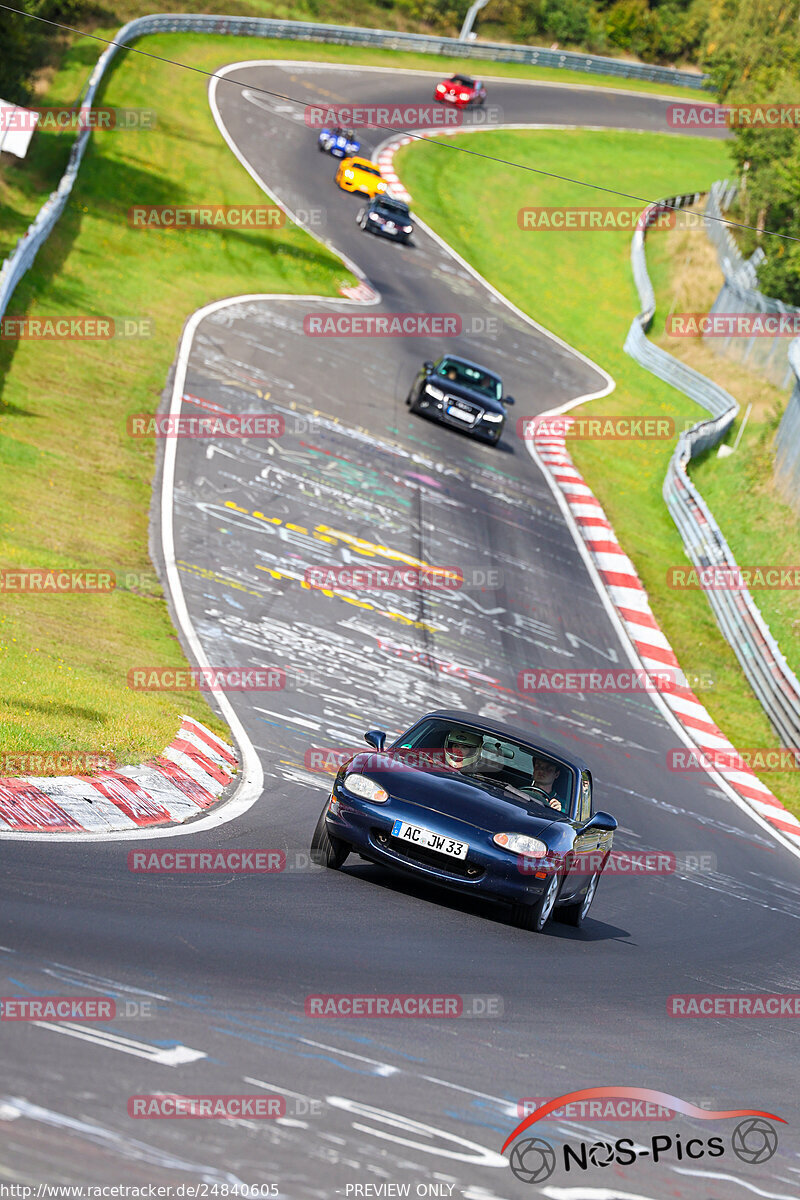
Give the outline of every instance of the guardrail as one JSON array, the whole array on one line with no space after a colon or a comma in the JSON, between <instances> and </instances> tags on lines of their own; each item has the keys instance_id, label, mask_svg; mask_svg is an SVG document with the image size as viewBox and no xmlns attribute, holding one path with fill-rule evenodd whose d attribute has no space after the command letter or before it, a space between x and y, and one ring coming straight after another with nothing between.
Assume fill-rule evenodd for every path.
<instances>
[{"instance_id":1,"label":"guardrail","mask_svg":"<svg viewBox=\"0 0 800 1200\"><path fill-rule=\"evenodd\" d=\"M788 354L789 361L795 377L794 386L775 437L774 444L775 453L774 474L776 485L786 501L796 509L800 511L800 339L795 339L790 344Z\"/></svg>"},{"instance_id":2,"label":"guardrail","mask_svg":"<svg viewBox=\"0 0 800 1200\"><path fill-rule=\"evenodd\" d=\"M655 312L655 297L645 261L645 232L662 207L657 204L644 209L642 225L632 240L631 259L642 310L632 323L624 348L637 362L699 404L711 415L680 435L664 480L663 497L683 540L688 557L696 568L720 568L733 573L739 572L736 560L709 508L687 473L689 461L713 447L722 439L735 418L740 406L731 394L650 342L646 336ZM721 631L734 651L751 686L784 745L792 747L800 746L800 682L790 669L748 589L706 588L705 593ZM675 207L698 202L700 194L667 199L663 204ZM800 426L800 396L797 415Z\"/></svg>"},{"instance_id":3,"label":"guardrail","mask_svg":"<svg viewBox=\"0 0 800 1200\"><path fill-rule=\"evenodd\" d=\"M655 82L670 83L694 89L702 89L709 76L667 68L563 51L553 51L542 48L489 43L464 43L457 39L344 26L263 18L167 13L137 18L123 26L97 61L81 100L81 109L90 107L103 75L120 48L144 35L162 32L195 32L368 46L498 62L517 62ZM67 168L57 188L43 205L33 222L0 268L0 318L4 313L18 281L31 266L38 251L64 210L76 178L91 130L83 129L74 142Z\"/></svg>"},{"instance_id":4,"label":"guardrail","mask_svg":"<svg viewBox=\"0 0 800 1200\"><path fill-rule=\"evenodd\" d=\"M705 211L705 228L716 248L724 282L710 313L758 313L800 315L800 310L764 294L758 289L757 268L766 258L760 246L748 260L744 259L729 228L721 222L737 191L736 186L725 181L712 184ZM787 387L792 382L793 372L787 357L787 341L785 337L750 336L746 338L737 336L707 340L713 350L760 372L778 387Z\"/></svg>"}]
</instances>

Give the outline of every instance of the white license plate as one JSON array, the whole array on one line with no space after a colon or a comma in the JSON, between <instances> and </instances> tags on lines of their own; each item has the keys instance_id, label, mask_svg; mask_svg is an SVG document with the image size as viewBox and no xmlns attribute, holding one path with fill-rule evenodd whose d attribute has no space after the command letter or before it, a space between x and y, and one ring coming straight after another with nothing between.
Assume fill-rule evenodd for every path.
<instances>
[{"instance_id":1,"label":"white license plate","mask_svg":"<svg viewBox=\"0 0 800 1200\"><path fill-rule=\"evenodd\" d=\"M447 410L448 415L467 423L474 423L475 418L473 414L459 409L452 406L449 406Z\"/></svg>"},{"instance_id":2,"label":"white license plate","mask_svg":"<svg viewBox=\"0 0 800 1200\"><path fill-rule=\"evenodd\" d=\"M395 231L395 224L390 221L386 221L385 226L386 230L391 231Z\"/></svg>"},{"instance_id":3,"label":"white license plate","mask_svg":"<svg viewBox=\"0 0 800 1200\"><path fill-rule=\"evenodd\" d=\"M465 859L469 848L468 844L437 834L430 830L398 820L394 822L391 835L409 843L447 855L461 859Z\"/></svg>"}]
</instances>

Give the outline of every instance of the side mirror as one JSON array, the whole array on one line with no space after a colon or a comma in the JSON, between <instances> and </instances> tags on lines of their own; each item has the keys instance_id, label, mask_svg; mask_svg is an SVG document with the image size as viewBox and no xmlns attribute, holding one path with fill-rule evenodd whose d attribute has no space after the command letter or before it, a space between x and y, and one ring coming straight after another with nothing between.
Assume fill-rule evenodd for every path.
<instances>
[{"instance_id":1,"label":"side mirror","mask_svg":"<svg viewBox=\"0 0 800 1200\"><path fill-rule=\"evenodd\" d=\"M617 822L615 818L609 814L603 811L597 811L581 828L581 832L594 829L604 832L612 832L617 829Z\"/></svg>"},{"instance_id":2,"label":"side mirror","mask_svg":"<svg viewBox=\"0 0 800 1200\"><path fill-rule=\"evenodd\" d=\"M512 396L508 395L503 398L502 402L506 405L511 405L515 404L515 400Z\"/></svg>"},{"instance_id":3,"label":"side mirror","mask_svg":"<svg viewBox=\"0 0 800 1200\"><path fill-rule=\"evenodd\" d=\"M379 752L383 750L386 739L386 732L381 730L373 729L365 732L364 737L366 742Z\"/></svg>"},{"instance_id":4,"label":"side mirror","mask_svg":"<svg viewBox=\"0 0 800 1200\"><path fill-rule=\"evenodd\" d=\"M427 371L432 371L434 368L434 363L430 361L425 361L423 364L423 368Z\"/></svg>"}]
</instances>

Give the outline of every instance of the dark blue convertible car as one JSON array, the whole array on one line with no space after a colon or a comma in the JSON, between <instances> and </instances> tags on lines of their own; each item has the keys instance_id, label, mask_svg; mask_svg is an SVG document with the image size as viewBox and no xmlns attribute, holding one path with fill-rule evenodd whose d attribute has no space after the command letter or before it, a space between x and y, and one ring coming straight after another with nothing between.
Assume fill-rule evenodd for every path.
<instances>
[{"instance_id":1,"label":"dark blue convertible car","mask_svg":"<svg viewBox=\"0 0 800 1200\"><path fill-rule=\"evenodd\" d=\"M466 712L445 710L428 714L385 749L386 733L373 729L364 735L372 750L359 752L340 768L311 840L312 861L336 869L343 865L351 851L375 863L398 869L447 887L510 904L516 925L540 932L552 914L578 927L588 912L609 853L617 823L611 815L593 808L591 769L582 760L523 731Z\"/></svg>"}]
</instances>

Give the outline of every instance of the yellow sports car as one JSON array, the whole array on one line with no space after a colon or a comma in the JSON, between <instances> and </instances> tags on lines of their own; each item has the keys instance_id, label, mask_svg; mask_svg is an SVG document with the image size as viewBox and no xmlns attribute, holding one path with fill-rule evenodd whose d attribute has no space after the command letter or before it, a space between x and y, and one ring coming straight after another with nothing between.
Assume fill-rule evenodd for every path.
<instances>
[{"instance_id":1,"label":"yellow sports car","mask_svg":"<svg viewBox=\"0 0 800 1200\"><path fill-rule=\"evenodd\" d=\"M382 179L378 167L368 159L354 156L343 159L337 171L335 178L336 183L343 189L352 192L359 192L367 194L370 198L374 198L377 194L387 192L388 184Z\"/></svg>"}]
</instances>

